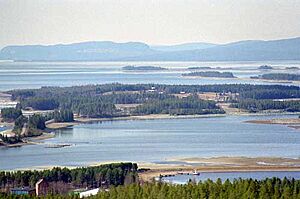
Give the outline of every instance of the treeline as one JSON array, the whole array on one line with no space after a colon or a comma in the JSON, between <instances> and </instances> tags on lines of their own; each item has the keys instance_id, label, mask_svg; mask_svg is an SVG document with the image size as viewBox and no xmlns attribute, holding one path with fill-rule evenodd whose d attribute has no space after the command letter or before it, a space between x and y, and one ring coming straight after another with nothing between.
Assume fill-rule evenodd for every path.
<instances>
[{"instance_id":1,"label":"treeline","mask_svg":"<svg viewBox=\"0 0 300 199\"><path fill-rule=\"evenodd\" d=\"M128 198L137 199L178 199L176 198L185 199L255 199L259 198L264 199L296 199L300 198L300 180L283 178L285 179L273 178L259 181L251 179L237 179L231 182L232 181L227 180L223 182L219 179L215 182L208 180L203 182L195 183L191 182L187 184L181 185L161 183L147 183L142 185L138 184L129 184L131 185L113 187L108 191L100 191L97 195L89 197L91 199L130 199ZM19 197L8 195L0 195L2 199L23 198L36 198L38 197L20 196ZM75 196L58 196L48 196L48 198L59 199L66 198L64 199L78 198Z\"/></svg>"},{"instance_id":2,"label":"treeline","mask_svg":"<svg viewBox=\"0 0 300 199\"><path fill-rule=\"evenodd\" d=\"M263 85L241 84L227 84L205 85L176 85L154 84L127 84L111 83L113 84L89 85L80 86L64 87L43 87L39 89L30 89L14 90L7 92L12 94L12 100L22 100L27 98L32 97L38 98L39 97L51 99L52 97L56 98L58 95L65 96L94 96L103 94L108 92L129 91L142 91L149 90L154 87L159 91L163 91L168 94L179 93L183 91L192 93L199 92L224 92L241 93L249 91L266 90L298 91L298 96L300 96L299 86L270 85ZM281 98L278 95L277 98Z\"/></svg>"},{"instance_id":3,"label":"treeline","mask_svg":"<svg viewBox=\"0 0 300 199\"><path fill-rule=\"evenodd\" d=\"M59 106L59 104L56 99L52 98L37 98L33 97L35 98L30 98L30 100L22 100L21 102L21 106L24 107L30 107L34 109L41 110L48 110L57 109Z\"/></svg>"},{"instance_id":4,"label":"treeline","mask_svg":"<svg viewBox=\"0 0 300 199\"><path fill-rule=\"evenodd\" d=\"M50 113L44 117L48 120L54 119L53 120L56 122L70 122L74 121L74 115L72 111L68 109L64 109L60 110L56 110L52 113Z\"/></svg>"},{"instance_id":5,"label":"treeline","mask_svg":"<svg viewBox=\"0 0 300 199\"><path fill-rule=\"evenodd\" d=\"M228 199L253 199L260 198L264 199L279 198L300 198L300 180L288 179L284 178L283 180L275 178L260 181L249 179L238 179L231 182L227 179L224 183L219 179L215 182L208 180L204 182L194 183L190 183L183 185L174 185L163 183L153 183L142 185L134 184L127 186L121 186L113 188L108 192L101 192L96 196L90 198L92 199L108 199L112 198L119 199L131 198L148 199L150 198L157 199L163 198L168 199L180 198L185 199L217 199L221 198Z\"/></svg>"},{"instance_id":6,"label":"treeline","mask_svg":"<svg viewBox=\"0 0 300 199\"><path fill-rule=\"evenodd\" d=\"M300 75L298 74L279 73L268 73L270 74L265 74L257 76L251 77L251 78L255 79L259 79L276 80L283 80L296 81L300 81Z\"/></svg>"},{"instance_id":7,"label":"treeline","mask_svg":"<svg viewBox=\"0 0 300 199\"><path fill-rule=\"evenodd\" d=\"M240 98L243 99L278 99L295 98L299 98L300 96L300 89L299 87L295 89L281 88L262 89L261 89L246 91L240 93Z\"/></svg>"},{"instance_id":8,"label":"treeline","mask_svg":"<svg viewBox=\"0 0 300 199\"><path fill-rule=\"evenodd\" d=\"M65 168L61 168L57 167L50 170L35 171L13 171L9 172L1 171L0 174L0 185L2 188L11 187L23 187L25 186L34 187L36 182L42 178L49 182L58 182L69 183L76 187L88 187L90 188L99 187L103 184L110 186L110 185L114 185L114 186L126 184L133 183L138 181L137 172L137 165L134 163L113 163L99 166L91 167L86 167L71 169Z\"/></svg>"},{"instance_id":9,"label":"treeline","mask_svg":"<svg viewBox=\"0 0 300 199\"><path fill-rule=\"evenodd\" d=\"M1 116L4 121L13 121L18 118L18 117L22 115L22 113L21 109L15 108L2 108L1 111Z\"/></svg>"},{"instance_id":10,"label":"treeline","mask_svg":"<svg viewBox=\"0 0 300 199\"><path fill-rule=\"evenodd\" d=\"M211 77L228 78L237 78L233 75L234 74L230 72L226 72L212 71L205 71L201 72L194 72L181 74L184 76L194 76L207 77Z\"/></svg>"},{"instance_id":11,"label":"treeline","mask_svg":"<svg viewBox=\"0 0 300 199\"><path fill-rule=\"evenodd\" d=\"M34 108L43 110L48 108L69 110L79 115L86 117L113 117L124 116L123 112L116 108L115 104L145 104L136 109L130 114L146 114L149 112L163 112L158 109L153 111L151 107L159 101L163 101L174 104L178 103L181 100L177 98L172 94L187 93L195 94L205 92L228 93L239 93L239 99L270 99L293 98L300 98L300 91L299 87L295 86L269 85L230 84L216 85L170 85L148 84L136 84L132 85L122 84L105 84L103 85L94 85L67 87L43 87L40 89L14 90L9 92L12 96L13 100L19 100L23 109L29 106ZM179 105L171 110L172 114L183 114L192 113L191 110L185 110ZM167 107L164 102L159 107ZM203 114L200 110L194 114ZM184 101L180 104L193 103ZM175 108L179 111L172 112ZM49 100L52 101L49 106ZM208 111L203 109L204 113ZM163 111L168 113L168 110ZM211 110L213 113L215 110Z\"/></svg>"},{"instance_id":12,"label":"treeline","mask_svg":"<svg viewBox=\"0 0 300 199\"><path fill-rule=\"evenodd\" d=\"M255 112L259 111L266 110L274 109L281 110L289 112L300 112L300 101L281 101L265 100L245 99L244 100L240 100L236 103L231 104L231 107L249 110L251 112Z\"/></svg>"},{"instance_id":13,"label":"treeline","mask_svg":"<svg viewBox=\"0 0 300 199\"><path fill-rule=\"evenodd\" d=\"M214 101L202 100L197 97L199 96L193 95L195 96L191 96L184 98L180 99L180 98L169 99L159 100L152 101L139 106L135 109L134 113L139 114L160 114L181 115L202 114L221 114L226 113L219 107L218 107Z\"/></svg>"}]
</instances>

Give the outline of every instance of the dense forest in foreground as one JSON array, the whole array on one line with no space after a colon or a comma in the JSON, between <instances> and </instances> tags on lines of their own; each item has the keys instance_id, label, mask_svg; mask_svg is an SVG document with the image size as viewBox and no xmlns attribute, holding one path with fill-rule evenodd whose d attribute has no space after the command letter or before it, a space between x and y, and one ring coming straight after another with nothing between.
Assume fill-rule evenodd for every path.
<instances>
[{"instance_id":1,"label":"dense forest in foreground","mask_svg":"<svg viewBox=\"0 0 300 199\"><path fill-rule=\"evenodd\" d=\"M227 179L224 183L220 179L215 182L208 180L203 182L195 183L191 182L184 185L175 185L163 183L147 183L142 185L136 184L132 184L124 186L111 187L111 188L108 192L104 191L98 193L98 195L89 197L91 199L158 199L178 199L176 198L185 199L255 199L259 198L264 199L296 199L300 198L300 180L272 178L260 181L249 179L238 179L231 182ZM0 195L0 197L4 199L23 198L23 199L36 198L38 197L24 196ZM46 198L64 198L69 199L80 198L74 195L72 196L53 195Z\"/></svg>"},{"instance_id":2,"label":"dense forest in foreground","mask_svg":"<svg viewBox=\"0 0 300 199\"><path fill-rule=\"evenodd\" d=\"M72 169L65 168L61 168L57 167L50 170L45 170L39 171L35 170L23 171L10 171L12 172L4 171L0 171L0 186L1 190L8 188L15 187L34 187L38 180L43 179L50 183L50 182L57 183L59 182L62 186L67 184L74 188L79 187L86 187L90 188L101 187L103 183L107 186L114 186L121 185L138 182L137 169L137 165L133 163L112 163L98 166L90 167L84 167ZM53 190L54 193L59 192L59 190Z\"/></svg>"},{"instance_id":3,"label":"dense forest in foreground","mask_svg":"<svg viewBox=\"0 0 300 199\"><path fill-rule=\"evenodd\" d=\"M234 106L244 108L250 111L259 111L260 109L253 106L245 106L245 100L252 100L256 103L264 104L268 103L267 109L273 109L282 108L287 111L299 111L300 108L298 104L282 101L273 103L273 99L300 98L300 89L298 86L266 85L233 84L213 85L170 85L148 84L121 84L115 83L113 84L93 85L66 87L43 87L39 89L26 89L9 91L13 100L19 100L22 108L30 107L39 110L52 110L57 109L70 110L75 113L84 117L114 117L128 115L140 115L152 113L167 113L176 115L185 114L196 114L223 113L220 107L218 107L216 101L210 101L193 97L200 93L213 92L220 96L225 95L229 95L227 102L234 103ZM116 104L137 104L138 106L127 112L122 111L116 107ZM177 94L190 94L190 95L178 98ZM233 98L229 97L233 94L238 94Z\"/></svg>"}]
</instances>

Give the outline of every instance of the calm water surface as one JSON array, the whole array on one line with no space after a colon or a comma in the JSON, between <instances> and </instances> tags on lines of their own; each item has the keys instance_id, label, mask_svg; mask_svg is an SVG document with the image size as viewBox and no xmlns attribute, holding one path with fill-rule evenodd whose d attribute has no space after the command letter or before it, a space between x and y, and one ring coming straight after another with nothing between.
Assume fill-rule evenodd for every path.
<instances>
[{"instance_id":1,"label":"calm water surface","mask_svg":"<svg viewBox=\"0 0 300 199\"><path fill-rule=\"evenodd\" d=\"M232 116L213 118L182 119L140 120L104 122L100 123L84 124L57 131L55 138L45 140L45 143L40 145L30 145L17 148L0 148L0 169L10 169L34 167L51 165L72 166L78 166L91 164L96 162L109 161L123 161L156 162L166 161L170 158L191 157L234 156L241 156L254 157L263 156L300 158L300 131L280 125L256 124L244 123L243 121L258 119L264 119L280 117L296 117L298 116ZM45 148L50 144L57 144L64 143L70 144L73 146L61 148Z\"/></svg>"},{"instance_id":2,"label":"calm water surface","mask_svg":"<svg viewBox=\"0 0 300 199\"><path fill-rule=\"evenodd\" d=\"M0 62L0 91L7 90L25 88L38 88L42 86L66 86L92 84L99 84L116 82L125 83L149 83L172 84L217 84L232 83L273 84L254 80L230 79L200 79L182 78L181 73L188 72L186 69L192 66L198 66L203 67L207 66L212 67L229 67L234 68L230 71L237 77L249 77L264 73L269 71L264 71L254 70L261 65L267 64L272 66L275 68L283 68L287 66L296 66L300 67L300 61L290 61L288 62ZM122 71L122 67L128 65L148 65L165 67L169 69L168 71L146 72L130 72ZM236 70L240 68L245 69L244 71Z\"/></svg>"},{"instance_id":3,"label":"calm water surface","mask_svg":"<svg viewBox=\"0 0 300 199\"><path fill-rule=\"evenodd\" d=\"M178 175L170 177L165 177L162 179L165 183L166 182L177 184L184 184L191 180L195 182L204 181L210 179L214 181L215 181L219 178L223 181L228 180L232 181L235 179L240 179L238 178L246 179L250 179L250 178L258 180L263 180L267 178L271 178L275 177L283 179L285 177L290 179L294 178L295 179L300 179L300 172L290 171L257 171L255 172L204 172L199 175L200 176L186 175Z\"/></svg>"}]
</instances>

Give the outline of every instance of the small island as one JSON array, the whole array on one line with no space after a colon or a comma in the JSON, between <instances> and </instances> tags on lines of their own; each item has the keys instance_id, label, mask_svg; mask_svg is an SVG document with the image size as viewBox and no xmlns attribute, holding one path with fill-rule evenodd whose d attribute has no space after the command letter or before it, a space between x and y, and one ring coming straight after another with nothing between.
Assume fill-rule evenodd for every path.
<instances>
[{"instance_id":1,"label":"small island","mask_svg":"<svg viewBox=\"0 0 300 199\"><path fill-rule=\"evenodd\" d=\"M198 77L208 77L225 78L237 78L232 74L234 73L229 72L225 72L211 71L207 71L205 72L194 72L182 74L183 76Z\"/></svg>"},{"instance_id":2,"label":"small island","mask_svg":"<svg viewBox=\"0 0 300 199\"><path fill-rule=\"evenodd\" d=\"M300 70L300 68L298 67L285 67L286 70Z\"/></svg>"},{"instance_id":3,"label":"small island","mask_svg":"<svg viewBox=\"0 0 300 199\"><path fill-rule=\"evenodd\" d=\"M210 67L188 67L188 70L209 70L213 68Z\"/></svg>"},{"instance_id":4,"label":"small island","mask_svg":"<svg viewBox=\"0 0 300 199\"><path fill-rule=\"evenodd\" d=\"M267 65L263 65L257 68L260 70L270 70L274 68L272 67Z\"/></svg>"},{"instance_id":5,"label":"small island","mask_svg":"<svg viewBox=\"0 0 300 199\"><path fill-rule=\"evenodd\" d=\"M121 69L127 71L156 71L167 70L166 68L154 66L125 66Z\"/></svg>"},{"instance_id":6,"label":"small island","mask_svg":"<svg viewBox=\"0 0 300 199\"><path fill-rule=\"evenodd\" d=\"M265 74L257 76L250 77L253 79L257 79L274 80L281 80L296 81L300 81L300 75L298 74L281 73L268 73L270 74Z\"/></svg>"}]
</instances>

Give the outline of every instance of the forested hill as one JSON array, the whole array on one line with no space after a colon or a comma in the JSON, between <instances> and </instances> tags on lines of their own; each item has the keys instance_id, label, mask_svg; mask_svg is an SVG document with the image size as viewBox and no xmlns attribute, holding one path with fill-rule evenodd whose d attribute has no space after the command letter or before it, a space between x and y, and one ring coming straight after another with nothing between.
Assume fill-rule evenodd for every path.
<instances>
[{"instance_id":1,"label":"forested hill","mask_svg":"<svg viewBox=\"0 0 300 199\"><path fill-rule=\"evenodd\" d=\"M117 43L109 41L97 41L69 44L47 45L49 46L37 45L13 46L4 47L0 52L0 59L6 60L25 61L252 61L275 60L300 60L300 55L299 51L300 47L300 37L296 38L267 41L256 40L254 41L240 41L221 45L201 43L191 43L178 45L160 46L151 46L144 43L138 42Z\"/></svg>"},{"instance_id":2,"label":"forested hill","mask_svg":"<svg viewBox=\"0 0 300 199\"><path fill-rule=\"evenodd\" d=\"M176 115L223 113L225 112L217 105L217 101L208 100L199 98L199 94L207 92L212 92L219 96L228 96L227 101L232 103L236 106L253 111L276 108L281 108L288 111L300 111L300 103L294 102L273 102L273 99L300 98L300 90L297 86L263 85L232 84L216 85L170 85L148 84L105 84L101 85L94 85L67 87L43 87L40 89L30 89L9 91L8 93L12 94L12 99L20 101L21 108L30 107L34 109L41 110L57 109L70 110L84 117L114 117L128 115L160 114L160 113ZM138 105L131 109L122 111L116 105L118 104L125 104Z\"/></svg>"}]
</instances>

